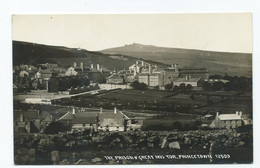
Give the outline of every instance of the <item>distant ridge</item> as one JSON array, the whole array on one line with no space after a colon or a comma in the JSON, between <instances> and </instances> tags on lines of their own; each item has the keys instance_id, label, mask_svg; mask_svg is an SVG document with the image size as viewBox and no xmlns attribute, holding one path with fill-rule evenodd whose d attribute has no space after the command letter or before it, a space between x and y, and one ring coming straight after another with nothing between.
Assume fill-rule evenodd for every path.
<instances>
[{"instance_id":1,"label":"distant ridge","mask_svg":"<svg viewBox=\"0 0 260 168\"><path fill-rule=\"evenodd\" d=\"M152 45L146 45L135 43L129 45L125 45L120 47L111 48L99 51L105 54L120 54L127 55L138 58L160 62L167 64L176 63L185 66L189 66L204 67L208 68L211 74L225 74L241 76L252 76L252 53L238 53L226 52L206 51L194 49L169 48L165 47L159 47Z\"/></svg>"},{"instance_id":2,"label":"distant ridge","mask_svg":"<svg viewBox=\"0 0 260 168\"><path fill-rule=\"evenodd\" d=\"M68 67L73 66L73 62L83 62L85 66L89 66L91 64L99 64L112 71L116 68L121 69L127 68L135 62L136 58L131 57L127 56L124 56L124 60L117 59L113 59L109 54L105 54L98 52L90 51L83 49L63 47L64 46L52 46L40 44L25 42L17 41L13 41L13 65L28 64L35 65L41 63L56 63L60 66L68 68Z\"/></svg>"},{"instance_id":3,"label":"distant ridge","mask_svg":"<svg viewBox=\"0 0 260 168\"><path fill-rule=\"evenodd\" d=\"M200 52L211 53L217 53L234 54L240 54L251 55L252 53L231 52L215 51L204 50L196 49L177 48L165 47L161 47L153 45L146 45L137 43L133 43L131 44L127 44L123 46L111 48L106 49L102 50L99 51L103 53L110 52L122 52L120 51L129 52L133 52L131 51L140 52L169 52L174 53L172 52L180 53L197 52L202 53Z\"/></svg>"}]
</instances>

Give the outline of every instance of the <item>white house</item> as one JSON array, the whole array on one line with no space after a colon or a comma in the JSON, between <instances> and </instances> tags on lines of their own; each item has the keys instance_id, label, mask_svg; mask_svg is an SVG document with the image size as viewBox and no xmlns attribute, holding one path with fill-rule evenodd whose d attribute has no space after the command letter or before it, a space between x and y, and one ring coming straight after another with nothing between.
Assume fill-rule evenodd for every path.
<instances>
[{"instance_id":1,"label":"white house","mask_svg":"<svg viewBox=\"0 0 260 168\"><path fill-rule=\"evenodd\" d=\"M219 112L216 113L216 117L215 118L212 122L209 127L211 128L224 129L235 129L240 126L242 126L243 121L242 120L242 114L241 110L239 113L238 111L234 114L219 114Z\"/></svg>"}]
</instances>

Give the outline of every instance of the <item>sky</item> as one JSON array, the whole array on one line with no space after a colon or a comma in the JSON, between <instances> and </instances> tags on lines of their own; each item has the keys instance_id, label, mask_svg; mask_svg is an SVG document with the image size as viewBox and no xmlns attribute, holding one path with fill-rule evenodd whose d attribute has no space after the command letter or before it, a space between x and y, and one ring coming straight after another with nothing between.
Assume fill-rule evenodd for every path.
<instances>
[{"instance_id":1,"label":"sky","mask_svg":"<svg viewBox=\"0 0 260 168\"><path fill-rule=\"evenodd\" d=\"M109 48L122 46L127 44L138 43L148 45L153 45L163 47L195 49L230 52L252 53L252 17L251 13L212 13L196 14L191 14L98 14L76 15L13 15L12 22L12 39L18 41L23 41L49 45L72 47L73 48L81 48L93 51L97 51Z\"/></svg>"}]
</instances>

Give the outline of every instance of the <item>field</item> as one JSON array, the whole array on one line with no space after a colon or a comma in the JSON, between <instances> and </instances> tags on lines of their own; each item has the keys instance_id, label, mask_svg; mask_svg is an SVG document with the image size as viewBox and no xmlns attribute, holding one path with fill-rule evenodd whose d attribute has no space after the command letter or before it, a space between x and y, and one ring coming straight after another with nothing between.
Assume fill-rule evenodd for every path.
<instances>
[{"instance_id":1,"label":"field","mask_svg":"<svg viewBox=\"0 0 260 168\"><path fill-rule=\"evenodd\" d=\"M106 92L95 95L90 95L88 94L84 95L76 96L72 98L64 99L60 104L67 105L72 105L82 107L97 108L101 107L104 109L112 109L115 107L123 111L152 114L157 114L157 116L171 116L177 114L185 114L202 115L211 114L215 115L216 112L225 113L235 113L235 111L242 111L243 113L252 114L252 96L250 93L234 92L236 91L228 92L223 91L215 92L207 92L203 91L189 92L174 92L170 91L150 90L114 90Z\"/></svg>"}]
</instances>

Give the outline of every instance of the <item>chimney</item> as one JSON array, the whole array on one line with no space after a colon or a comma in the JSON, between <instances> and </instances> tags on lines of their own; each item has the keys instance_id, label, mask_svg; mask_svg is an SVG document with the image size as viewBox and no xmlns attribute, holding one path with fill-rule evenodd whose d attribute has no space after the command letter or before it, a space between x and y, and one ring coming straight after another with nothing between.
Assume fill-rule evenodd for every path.
<instances>
[{"instance_id":1,"label":"chimney","mask_svg":"<svg viewBox=\"0 0 260 168\"><path fill-rule=\"evenodd\" d=\"M242 111L241 112L240 110L239 115L242 116Z\"/></svg>"},{"instance_id":2,"label":"chimney","mask_svg":"<svg viewBox=\"0 0 260 168\"><path fill-rule=\"evenodd\" d=\"M136 65L138 65L138 59L136 62Z\"/></svg>"},{"instance_id":3,"label":"chimney","mask_svg":"<svg viewBox=\"0 0 260 168\"><path fill-rule=\"evenodd\" d=\"M100 109L100 115L102 112L102 106Z\"/></svg>"},{"instance_id":4,"label":"chimney","mask_svg":"<svg viewBox=\"0 0 260 168\"><path fill-rule=\"evenodd\" d=\"M144 61L141 61L142 66L144 66Z\"/></svg>"},{"instance_id":5,"label":"chimney","mask_svg":"<svg viewBox=\"0 0 260 168\"><path fill-rule=\"evenodd\" d=\"M99 121L99 117L97 113L96 115L96 121L98 124Z\"/></svg>"},{"instance_id":6,"label":"chimney","mask_svg":"<svg viewBox=\"0 0 260 168\"><path fill-rule=\"evenodd\" d=\"M175 68L175 72L178 72L178 64L174 64Z\"/></svg>"},{"instance_id":7,"label":"chimney","mask_svg":"<svg viewBox=\"0 0 260 168\"><path fill-rule=\"evenodd\" d=\"M137 68L135 64L134 69L134 76L136 76L137 72Z\"/></svg>"},{"instance_id":8,"label":"chimney","mask_svg":"<svg viewBox=\"0 0 260 168\"><path fill-rule=\"evenodd\" d=\"M75 108L73 108L72 113L74 116L75 114Z\"/></svg>"},{"instance_id":9,"label":"chimney","mask_svg":"<svg viewBox=\"0 0 260 168\"><path fill-rule=\"evenodd\" d=\"M219 116L219 112L216 112L216 116Z\"/></svg>"},{"instance_id":10,"label":"chimney","mask_svg":"<svg viewBox=\"0 0 260 168\"><path fill-rule=\"evenodd\" d=\"M94 67L94 65L92 63L91 66L92 70Z\"/></svg>"},{"instance_id":11,"label":"chimney","mask_svg":"<svg viewBox=\"0 0 260 168\"><path fill-rule=\"evenodd\" d=\"M77 66L77 63L75 61L74 63L74 68L78 67Z\"/></svg>"},{"instance_id":12,"label":"chimney","mask_svg":"<svg viewBox=\"0 0 260 168\"><path fill-rule=\"evenodd\" d=\"M239 113L240 112L236 111L236 115L239 115Z\"/></svg>"},{"instance_id":13,"label":"chimney","mask_svg":"<svg viewBox=\"0 0 260 168\"><path fill-rule=\"evenodd\" d=\"M188 80L188 76L186 74L186 82Z\"/></svg>"},{"instance_id":14,"label":"chimney","mask_svg":"<svg viewBox=\"0 0 260 168\"><path fill-rule=\"evenodd\" d=\"M83 62L81 62L80 65L81 70L83 71Z\"/></svg>"},{"instance_id":15,"label":"chimney","mask_svg":"<svg viewBox=\"0 0 260 168\"><path fill-rule=\"evenodd\" d=\"M20 121L23 122L23 114L20 114Z\"/></svg>"},{"instance_id":16,"label":"chimney","mask_svg":"<svg viewBox=\"0 0 260 168\"><path fill-rule=\"evenodd\" d=\"M152 69L150 63L149 66L149 73L152 73Z\"/></svg>"},{"instance_id":17,"label":"chimney","mask_svg":"<svg viewBox=\"0 0 260 168\"><path fill-rule=\"evenodd\" d=\"M174 67L174 65L172 63L171 66L172 70Z\"/></svg>"},{"instance_id":18,"label":"chimney","mask_svg":"<svg viewBox=\"0 0 260 168\"><path fill-rule=\"evenodd\" d=\"M97 70L100 70L100 66L101 65L97 64Z\"/></svg>"},{"instance_id":19,"label":"chimney","mask_svg":"<svg viewBox=\"0 0 260 168\"><path fill-rule=\"evenodd\" d=\"M117 109L118 108L114 107L114 114L117 114Z\"/></svg>"}]
</instances>

